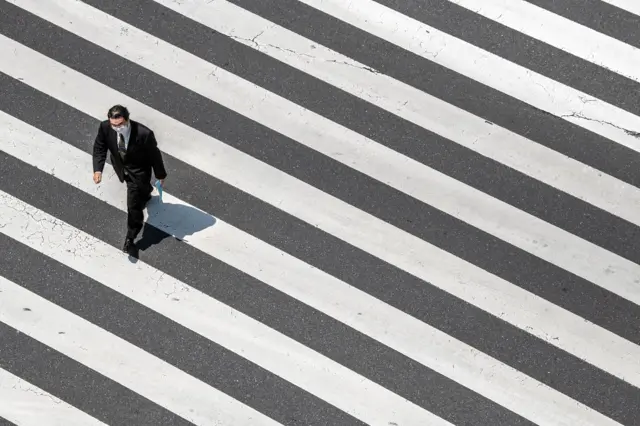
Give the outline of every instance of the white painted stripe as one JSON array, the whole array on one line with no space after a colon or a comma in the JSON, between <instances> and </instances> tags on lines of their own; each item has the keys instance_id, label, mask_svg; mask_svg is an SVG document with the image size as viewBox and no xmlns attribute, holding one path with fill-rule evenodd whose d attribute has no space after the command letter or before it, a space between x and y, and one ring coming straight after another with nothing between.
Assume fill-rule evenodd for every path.
<instances>
[{"instance_id":1,"label":"white painted stripe","mask_svg":"<svg viewBox=\"0 0 640 426\"><path fill-rule=\"evenodd\" d=\"M107 425L44 390L24 380L5 370L0 368L0 418L4 418L18 426L56 426L60 425L71 426L105 426ZM0 288L8 287L12 288L18 286L0 276Z\"/></svg>"},{"instance_id":2,"label":"white painted stripe","mask_svg":"<svg viewBox=\"0 0 640 426\"><path fill-rule=\"evenodd\" d=\"M143 33L95 9L85 5L77 14L70 14L71 7L55 13L57 23L97 43L103 44L118 37L126 29L128 43L117 51L121 54L137 54L136 62L154 70L192 90L218 102L367 174L488 232L636 303L640 304L640 287L634 282L640 274L640 266L609 252L469 187L365 138L223 70L218 68L215 80L206 77L212 65ZM248 27L263 28L267 22L222 1L214 3L215 7L198 2L180 6L176 3L161 1L192 18L198 18L218 31L225 30L224 25L231 25L234 33ZM281 38L268 40L278 47L297 36L284 33ZM102 22L104 26L98 33L91 22ZM170 58L171 63L158 63L156 58ZM80 15L88 19L89 24L83 26L84 21L75 15ZM256 108L257 98L262 107ZM640 192L631 186L637 193L640 201ZM104 40L95 37L100 34Z\"/></svg>"},{"instance_id":3,"label":"white painted stripe","mask_svg":"<svg viewBox=\"0 0 640 426\"><path fill-rule=\"evenodd\" d=\"M0 320L8 325L102 374L197 425L243 424L277 425L274 421L137 347L14 283L0 277ZM93 265L98 265L102 261L100 248L89 245L91 240L78 231L18 200L0 190L0 231L30 246L43 246L62 251L73 246L88 254L93 253ZM112 273L130 262L126 260L120 262ZM125 277L124 282L131 282L132 277ZM68 240L59 240L61 234Z\"/></svg>"},{"instance_id":4,"label":"white painted stripe","mask_svg":"<svg viewBox=\"0 0 640 426\"><path fill-rule=\"evenodd\" d=\"M632 79L640 82L640 49L547 10L532 3L521 0L484 0L480 3L476 0L447 0L453 3L524 34L558 48L575 56L598 65Z\"/></svg>"},{"instance_id":5,"label":"white painted stripe","mask_svg":"<svg viewBox=\"0 0 640 426\"><path fill-rule=\"evenodd\" d=\"M387 424L394 421L404 425L417 425L450 426L452 425L381 386L255 320L172 277L142 262L132 263L117 249L7 194L0 191L0 232L62 263L211 340L300 387L366 423L373 424ZM205 385L193 378L180 377L175 370L173 377L175 387L175 395L169 388L155 399L183 397L184 404L198 393L192 407L171 407L182 415L187 415L186 408L194 408L202 416L200 422L221 422L225 424L277 424L256 411ZM160 366L158 371L146 370L145 374L156 375L155 380L161 380L164 369ZM132 358L141 363L146 361L141 352ZM175 217L171 220L185 222L189 214L182 214L179 218ZM77 168L72 168L76 179L83 179ZM212 411L216 401L220 401L219 413ZM122 343L122 354L133 350ZM159 360L149 359L150 365L159 364ZM225 242L224 238L216 240L216 245ZM119 182L112 178L112 188ZM125 384L121 375L115 378ZM3 298L8 298L11 294L2 293ZM86 334L93 333L88 327Z\"/></svg>"},{"instance_id":6,"label":"white painted stripe","mask_svg":"<svg viewBox=\"0 0 640 426\"><path fill-rule=\"evenodd\" d=\"M256 278L367 335L523 416L538 424L598 424L599 415L558 392L482 353L356 289L317 269L310 266L219 220L211 227L199 231L187 230L193 221L190 216L171 217L171 208L165 209L166 204L186 206L182 211L195 208L165 192L162 206L151 202L148 219L151 224L172 235L183 237L188 244ZM91 165L90 155L0 112L0 141L9 141L0 145L2 150L38 168L55 174L57 178L126 212L122 186L112 173L105 173L103 184L95 186L89 178L80 178ZM625 349L614 342L607 340L598 343L597 347L611 347L612 354ZM577 329L591 339L598 340L600 336L598 329ZM55 254L49 250L44 254L69 256L64 252ZM627 368L628 362L621 359L621 368ZM38 251L48 247L37 246ZM70 262L65 256L61 261ZM100 243L93 241L92 247Z\"/></svg>"},{"instance_id":7,"label":"white painted stripe","mask_svg":"<svg viewBox=\"0 0 640 426\"><path fill-rule=\"evenodd\" d=\"M528 214L360 135L239 78L223 69L216 70L216 80L203 79L196 70L206 68L202 61L183 52L175 53L179 66L169 67L154 64L155 58L167 56L165 51L154 51L161 43L152 43L148 50L138 56L137 61L170 78L188 88L296 140L305 145L491 234L640 305L640 286L635 282L640 276L640 266ZM280 59L286 60L292 56L286 52L312 44L295 34L276 26L223 0L207 3L198 0L185 4L179 4L170 0L154 0L223 34L230 32L243 39L260 30L266 31L256 40L277 48L265 47ZM315 50L327 60L342 62L336 53L317 46ZM624 188L623 193L632 195L640 204L640 190L627 184L614 182ZM129 28L128 37L145 45L141 35ZM122 24L114 24L111 35L103 32L108 38L117 37ZM109 22L109 15L98 18L102 22ZM299 65L298 61L288 60L289 65ZM131 41L132 53L138 44ZM313 68L309 62L304 68ZM89 35L89 27L83 34ZM262 107L256 108L257 101Z\"/></svg>"},{"instance_id":8,"label":"white painted stripe","mask_svg":"<svg viewBox=\"0 0 640 426\"><path fill-rule=\"evenodd\" d=\"M614 6L627 11L633 14L640 16L640 3L636 0L600 0L610 4Z\"/></svg>"},{"instance_id":9,"label":"white painted stripe","mask_svg":"<svg viewBox=\"0 0 640 426\"><path fill-rule=\"evenodd\" d=\"M340 0L298 0L303 3L377 36L406 50L523 101L540 109L637 151L640 150L640 140L626 133L625 130L640 131L640 117L516 64L404 15L371 0L353 0L348 3ZM580 198L582 193L565 180L575 178L579 180L580 173L585 173L592 180L597 181L592 170L581 172L568 170L562 174L560 162L545 167L542 155L550 155L538 146L525 147L525 140L501 129L491 137L480 141L480 146L455 134L464 128L451 120L450 125L457 128L445 134L439 128L436 132L551 185L564 190ZM261 43L262 50L275 57L284 58L284 52L277 52L277 48L296 49L298 55L315 55L316 49L310 50L307 43L301 44L286 40L286 44L273 45L270 34L277 29L270 29L258 38ZM483 10L488 2L466 1L463 3ZM530 165L526 164L529 149L540 159ZM291 56L288 61L311 62L308 58ZM580 166L574 162L565 160L572 169L579 170ZM508 138L502 144L496 145L500 138ZM511 157L521 151L523 156ZM598 206L597 201L585 198ZM492 134L488 128L483 132ZM239 33L234 26L234 34Z\"/></svg>"},{"instance_id":10,"label":"white painted stripe","mask_svg":"<svg viewBox=\"0 0 640 426\"><path fill-rule=\"evenodd\" d=\"M9 39L0 37L0 52L13 59L0 64L2 70L15 67L18 72L9 72L36 88L98 119L104 118L104 104L123 102L130 106L136 115L172 143L163 145L164 150L175 157L313 225L470 303L524 330L605 370L634 382L640 378L629 371L637 371L638 358L630 356L637 348L626 341L576 316L428 243L267 165L144 105L53 61L48 58ZM627 364L635 367L625 370L621 358L628 359ZM610 350L619 345L612 342L619 342L620 351ZM36 71L47 68L46 74ZM75 85L66 85L72 78Z\"/></svg>"},{"instance_id":11,"label":"white painted stripe","mask_svg":"<svg viewBox=\"0 0 640 426\"><path fill-rule=\"evenodd\" d=\"M343 89L399 116L493 159L607 210L617 209L615 214L639 220L633 211L624 209L625 202L618 197L619 189L606 195L604 175L598 179L598 172L498 126L492 126L477 117L383 75L375 75L363 69L364 65L345 57L336 63L326 62L332 55L315 43L290 36L283 37L283 30L272 24L255 27L245 26L226 26L225 34L237 35L239 41ZM640 131L640 117L508 61L370 0L298 0L303 3L383 39L417 55L439 64L536 107L635 150L640 150L640 141L623 130ZM189 11L186 5L177 6L164 3L168 0L156 0L176 10ZM230 8L223 0L218 0L210 6ZM344 75L354 75L347 80L341 81ZM211 20L208 15L197 20Z\"/></svg>"},{"instance_id":12,"label":"white painted stripe","mask_svg":"<svg viewBox=\"0 0 640 426\"><path fill-rule=\"evenodd\" d=\"M461 144L632 222L639 223L640 190L515 134L498 127L388 77L365 70L365 66L246 11L224 0L209 4L202 0L181 4L167 0L154 0L168 7L266 54ZM399 46L559 116L565 116L573 111L608 120L630 118L629 128L640 127L640 118L537 74L390 10L378 4L355 0L349 3L327 1L319 3L304 0L308 4L395 43ZM614 140L620 129L579 118L562 117ZM260 122L260 109L253 114L241 112ZM622 132L625 141L638 145L638 141ZM158 72L167 72L163 66L158 66ZM431 120L435 110L441 115ZM382 22L376 16L385 14ZM439 52L434 57L427 52Z\"/></svg>"},{"instance_id":13,"label":"white painted stripe","mask_svg":"<svg viewBox=\"0 0 640 426\"><path fill-rule=\"evenodd\" d=\"M640 190L497 126L488 124L482 119L450 105L402 83L383 75L374 75L349 59L318 49L312 49L310 40L301 45L292 45L291 41L300 41L299 37L281 32L271 39L265 30L262 42L277 43L277 47L287 46L297 52L321 55L329 55L304 66L304 71L311 73L349 92L453 140L484 155L488 156L634 223L640 224ZM263 93L260 98L247 97L237 77L233 80L221 69L83 3L70 0L53 0L44 4L36 0L11 0L29 11L117 54L170 79L184 84L215 87L216 100L230 103L234 107L240 107L253 119L284 120L281 109L274 110L272 115L267 112L277 98L272 93L258 108L259 100L269 93L255 88L252 93ZM304 55L291 55L274 47L274 52L297 59L300 67L308 61ZM310 125L301 130L298 124L285 133L298 135L310 132ZM247 20L237 19L233 24L260 23L243 14ZM243 28L248 35L247 26L232 27L235 35ZM314 121L310 112L302 119L310 123ZM254 39L260 27L256 27L251 34ZM227 77L217 87L215 80ZM116 48L112 40L123 40ZM208 7L214 7L223 1L211 3ZM339 65L345 61L355 66ZM328 129L322 125L316 132ZM251 109L263 111L251 113ZM287 121L280 129L292 121ZM189 77L184 76L187 69Z\"/></svg>"}]
</instances>

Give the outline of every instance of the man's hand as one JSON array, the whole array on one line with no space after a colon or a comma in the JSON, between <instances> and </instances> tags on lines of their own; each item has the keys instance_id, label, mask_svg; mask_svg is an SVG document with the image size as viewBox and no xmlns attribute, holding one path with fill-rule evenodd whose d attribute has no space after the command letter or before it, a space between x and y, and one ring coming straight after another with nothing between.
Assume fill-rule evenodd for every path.
<instances>
[{"instance_id":1,"label":"man's hand","mask_svg":"<svg viewBox=\"0 0 640 426\"><path fill-rule=\"evenodd\" d=\"M100 172L94 172L93 176L93 180L95 184L99 184L101 181L102 177L102 173Z\"/></svg>"}]
</instances>

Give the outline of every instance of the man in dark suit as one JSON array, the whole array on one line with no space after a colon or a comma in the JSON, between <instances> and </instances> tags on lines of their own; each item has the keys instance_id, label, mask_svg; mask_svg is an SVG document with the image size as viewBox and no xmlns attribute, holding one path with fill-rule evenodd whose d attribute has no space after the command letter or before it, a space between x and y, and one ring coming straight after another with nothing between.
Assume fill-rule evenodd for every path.
<instances>
[{"instance_id":1,"label":"man in dark suit","mask_svg":"<svg viewBox=\"0 0 640 426\"><path fill-rule=\"evenodd\" d=\"M127 206L128 210L127 231L123 249L125 253L130 253L133 248L134 240L142 229L144 218L143 210L150 199L153 188L151 184L152 171L162 185L167 175L159 148L153 132L149 128L138 122L129 120L129 111L121 105L116 105L109 109L106 120L100 124L93 148L93 178L96 185L102 181L102 172L105 164L107 152L110 153L111 162L120 182L126 182L127 190Z\"/></svg>"}]
</instances>

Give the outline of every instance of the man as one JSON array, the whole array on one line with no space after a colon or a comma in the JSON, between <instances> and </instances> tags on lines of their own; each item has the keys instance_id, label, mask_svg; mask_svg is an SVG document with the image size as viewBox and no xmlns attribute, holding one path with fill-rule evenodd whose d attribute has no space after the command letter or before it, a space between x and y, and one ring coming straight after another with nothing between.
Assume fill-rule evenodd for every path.
<instances>
[{"instance_id":1,"label":"man","mask_svg":"<svg viewBox=\"0 0 640 426\"><path fill-rule=\"evenodd\" d=\"M143 211L151 197L152 188L151 181L151 170L163 186L167 174L163 162L162 156L153 132L149 128L138 122L129 120L129 111L121 105L116 105L109 109L106 120L100 124L94 143L93 154L93 180L97 185L101 182L103 169L105 164L107 152L110 152L111 162L120 182L126 182L127 190L127 207L128 211L127 228L123 251L130 254L133 248L134 240L142 229L144 218Z\"/></svg>"}]
</instances>

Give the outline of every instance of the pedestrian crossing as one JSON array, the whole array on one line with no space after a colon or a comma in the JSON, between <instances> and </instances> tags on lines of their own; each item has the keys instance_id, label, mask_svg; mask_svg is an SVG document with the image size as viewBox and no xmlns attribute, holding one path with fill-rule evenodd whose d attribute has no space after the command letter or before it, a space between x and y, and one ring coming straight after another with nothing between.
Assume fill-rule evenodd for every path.
<instances>
[{"instance_id":1,"label":"pedestrian crossing","mask_svg":"<svg viewBox=\"0 0 640 426\"><path fill-rule=\"evenodd\" d=\"M397 1L387 0L136 0L0 0L0 253L0 424L29 425L534 425L637 425L640 417L640 184L639 35L614 29L640 21L640 13L631 1L463 0ZM161 202L156 193L148 206L137 259L122 253L127 211L125 189L108 165L99 186L91 181L93 140L109 106L127 105L133 118L154 130L169 173Z\"/></svg>"},{"instance_id":2,"label":"pedestrian crossing","mask_svg":"<svg viewBox=\"0 0 640 426\"><path fill-rule=\"evenodd\" d=\"M5 370L0 369L0 395L4 406L3 412L10 412L9 418L20 418L20 424L32 425L39 424L62 424L69 421L73 424L101 425L105 424L59 399L44 390L28 384L23 380ZM0 425L13 425L5 419L1 419ZM7 280L0 278L3 283Z\"/></svg>"},{"instance_id":3,"label":"pedestrian crossing","mask_svg":"<svg viewBox=\"0 0 640 426\"><path fill-rule=\"evenodd\" d=\"M636 15L640 15L640 5L639 5L631 0L604 0L607 4L614 6L619 10L625 11Z\"/></svg>"}]
</instances>

